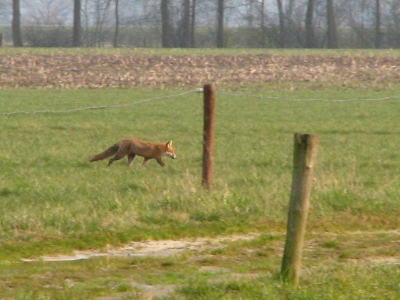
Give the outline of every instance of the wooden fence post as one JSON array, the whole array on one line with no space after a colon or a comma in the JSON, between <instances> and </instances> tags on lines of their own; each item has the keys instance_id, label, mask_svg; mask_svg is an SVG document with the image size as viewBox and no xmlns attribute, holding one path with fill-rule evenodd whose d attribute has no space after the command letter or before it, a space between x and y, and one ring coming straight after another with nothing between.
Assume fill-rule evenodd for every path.
<instances>
[{"instance_id":1,"label":"wooden fence post","mask_svg":"<svg viewBox=\"0 0 400 300\"><path fill-rule=\"evenodd\" d=\"M314 161L316 156L318 140L318 136L312 135L295 133L294 138L294 148L292 188L291 191L288 217L286 241L281 269L281 276L283 280L290 283L294 286L298 286L302 254L302 249L304 238L309 204L309 200L313 178L313 169Z\"/></svg>"},{"instance_id":2,"label":"wooden fence post","mask_svg":"<svg viewBox=\"0 0 400 300\"><path fill-rule=\"evenodd\" d=\"M202 186L208 189L211 189L212 173L213 150L214 144L214 119L215 97L215 90L213 85L207 84L203 87L204 99L204 122L203 141L203 145L202 182Z\"/></svg>"}]
</instances>

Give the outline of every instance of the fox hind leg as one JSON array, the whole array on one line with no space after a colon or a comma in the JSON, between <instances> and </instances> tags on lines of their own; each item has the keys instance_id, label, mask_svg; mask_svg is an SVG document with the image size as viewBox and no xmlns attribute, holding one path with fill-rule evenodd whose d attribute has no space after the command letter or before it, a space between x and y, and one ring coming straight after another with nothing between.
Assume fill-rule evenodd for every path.
<instances>
[{"instance_id":1,"label":"fox hind leg","mask_svg":"<svg viewBox=\"0 0 400 300\"><path fill-rule=\"evenodd\" d=\"M115 156L109 160L108 165L110 165L115 161L122 159L126 154L119 152L117 152Z\"/></svg>"},{"instance_id":2,"label":"fox hind leg","mask_svg":"<svg viewBox=\"0 0 400 300\"><path fill-rule=\"evenodd\" d=\"M131 166L134 158L135 158L136 155L134 154L129 154L128 157L128 166Z\"/></svg>"},{"instance_id":3,"label":"fox hind leg","mask_svg":"<svg viewBox=\"0 0 400 300\"><path fill-rule=\"evenodd\" d=\"M147 162L149 159L150 158L144 158L143 163L142 161L142 166L145 166Z\"/></svg>"}]
</instances>

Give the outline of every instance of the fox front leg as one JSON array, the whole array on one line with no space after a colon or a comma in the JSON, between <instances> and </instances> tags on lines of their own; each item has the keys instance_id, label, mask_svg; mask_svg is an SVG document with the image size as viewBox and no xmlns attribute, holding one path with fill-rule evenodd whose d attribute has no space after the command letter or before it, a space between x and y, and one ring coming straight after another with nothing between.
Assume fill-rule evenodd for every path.
<instances>
[{"instance_id":1,"label":"fox front leg","mask_svg":"<svg viewBox=\"0 0 400 300\"><path fill-rule=\"evenodd\" d=\"M162 160L161 158L158 158L156 159L159 165L163 167L165 166L165 164Z\"/></svg>"}]
</instances>

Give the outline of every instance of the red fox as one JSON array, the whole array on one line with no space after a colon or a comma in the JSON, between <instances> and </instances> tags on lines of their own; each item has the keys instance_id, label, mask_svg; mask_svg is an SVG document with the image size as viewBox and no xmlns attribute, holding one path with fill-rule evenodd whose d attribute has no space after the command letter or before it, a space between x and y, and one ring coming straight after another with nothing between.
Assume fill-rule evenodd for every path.
<instances>
[{"instance_id":1,"label":"red fox","mask_svg":"<svg viewBox=\"0 0 400 300\"><path fill-rule=\"evenodd\" d=\"M177 157L174 152L172 145L172 141L165 143L154 143L146 142L135 139L125 139L118 142L101 153L90 157L89 161L92 162L99 160L102 160L113 155L115 156L109 160L108 165L110 165L115 161L121 159L126 156L128 157L128 166L131 166L134 158L137 155L145 158L144 159L142 165L145 165L148 160L152 159L156 159L159 165L163 166L166 164L162 161L162 157L165 156L171 157L172 159L176 159Z\"/></svg>"}]
</instances>

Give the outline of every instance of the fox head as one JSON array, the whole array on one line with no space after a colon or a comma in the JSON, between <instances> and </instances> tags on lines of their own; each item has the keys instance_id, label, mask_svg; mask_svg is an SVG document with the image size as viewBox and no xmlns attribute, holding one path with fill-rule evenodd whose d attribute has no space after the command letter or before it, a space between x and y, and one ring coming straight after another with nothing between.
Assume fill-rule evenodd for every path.
<instances>
[{"instance_id":1,"label":"fox head","mask_svg":"<svg viewBox=\"0 0 400 300\"><path fill-rule=\"evenodd\" d=\"M177 157L174 152L174 150L172 146L172 141L168 141L170 142L167 142L165 146L166 146L166 151L164 155L173 158L171 159L176 159Z\"/></svg>"}]
</instances>

